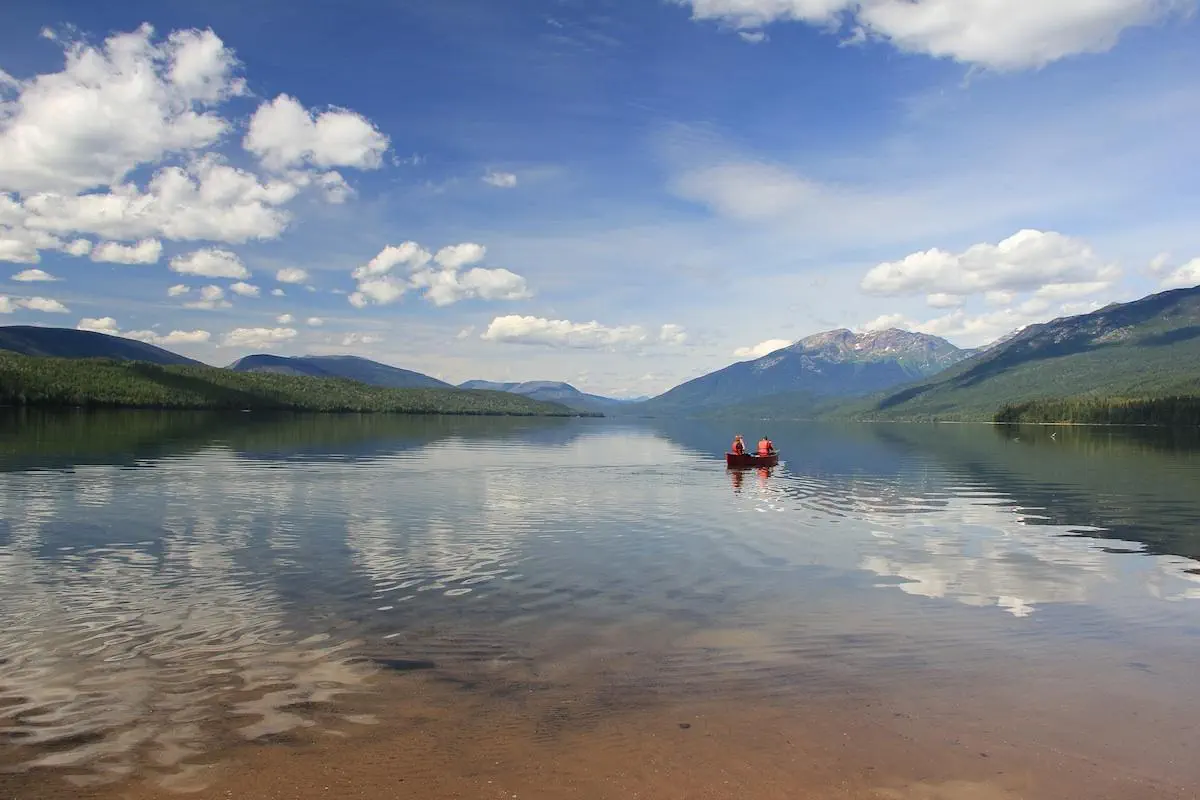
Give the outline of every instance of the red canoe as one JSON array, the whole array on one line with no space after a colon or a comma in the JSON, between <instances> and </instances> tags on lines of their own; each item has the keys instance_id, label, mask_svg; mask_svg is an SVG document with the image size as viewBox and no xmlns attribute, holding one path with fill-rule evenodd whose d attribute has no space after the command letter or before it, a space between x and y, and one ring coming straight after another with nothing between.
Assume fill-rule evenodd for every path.
<instances>
[{"instance_id":1,"label":"red canoe","mask_svg":"<svg viewBox=\"0 0 1200 800\"><path fill-rule=\"evenodd\" d=\"M727 452L726 457L727 467L739 468L744 467L772 467L777 465L779 460L779 456L778 452L768 456L760 456L750 453L742 454L738 454Z\"/></svg>"}]
</instances>

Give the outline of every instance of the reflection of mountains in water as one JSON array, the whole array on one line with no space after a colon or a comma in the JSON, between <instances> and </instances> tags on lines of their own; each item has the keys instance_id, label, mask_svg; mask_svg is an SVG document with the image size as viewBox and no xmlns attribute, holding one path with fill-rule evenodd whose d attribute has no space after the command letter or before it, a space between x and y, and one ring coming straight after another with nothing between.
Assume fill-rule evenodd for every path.
<instances>
[{"instance_id":1,"label":"reflection of mountains in water","mask_svg":"<svg viewBox=\"0 0 1200 800\"><path fill-rule=\"evenodd\" d=\"M456 417L377 414L315 414L137 411L50 412L22 409L0 412L1 471L36 469L67 469L84 465L134 465L143 461L195 453L208 447L225 447L246 458L277 461L283 459L330 461L366 460L424 447L444 439L505 440L547 447L566 445L587 431L592 421L561 418Z\"/></svg>"}]
</instances>

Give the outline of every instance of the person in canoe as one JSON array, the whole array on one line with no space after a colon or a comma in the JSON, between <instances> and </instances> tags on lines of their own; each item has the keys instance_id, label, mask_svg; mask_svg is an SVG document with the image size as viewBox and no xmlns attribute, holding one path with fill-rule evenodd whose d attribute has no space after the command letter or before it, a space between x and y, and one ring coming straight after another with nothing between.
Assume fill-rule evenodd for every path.
<instances>
[{"instance_id":1,"label":"person in canoe","mask_svg":"<svg viewBox=\"0 0 1200 800\"><path fill-rule=\"evenodd\" d=\"M731 452L738 455L744 455L746 452L746 447L742 434L736 434L731 447Z\"/></svg>"},{"instance_id":2,"label":"person in canoe","mask_svg":"<svg viewBox=\"0 0 1200 800\"><path fill-rule=\"evenodd\" d=\"M773 455L776 452L772 441L764 434L757 446L757 455L761 457Z\"/></svg>"}]
</instances>

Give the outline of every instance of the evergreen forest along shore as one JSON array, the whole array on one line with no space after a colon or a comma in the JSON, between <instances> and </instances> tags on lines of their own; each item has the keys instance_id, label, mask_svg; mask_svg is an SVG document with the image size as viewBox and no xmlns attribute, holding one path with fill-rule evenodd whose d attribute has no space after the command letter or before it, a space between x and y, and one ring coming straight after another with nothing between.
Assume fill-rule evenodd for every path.
<instances>
[{"instance_id":1,"label":"evergreen forest along shore","mask_svg":"<svg viewBox=\"0 0 1200 800\"><path fill-rule=\"evenodd\" d=\"M36 407L107 407L114 408L280 410L330 412L532 416L595 416L555 403L533 400L519 395L494 391L427 388L395 389L372 386L351 380L262 373L243 373L215 367L191 365L167 365L99 358L84 359L32 357L0 351L0 404Z\"/></svg>"}]
</instances>

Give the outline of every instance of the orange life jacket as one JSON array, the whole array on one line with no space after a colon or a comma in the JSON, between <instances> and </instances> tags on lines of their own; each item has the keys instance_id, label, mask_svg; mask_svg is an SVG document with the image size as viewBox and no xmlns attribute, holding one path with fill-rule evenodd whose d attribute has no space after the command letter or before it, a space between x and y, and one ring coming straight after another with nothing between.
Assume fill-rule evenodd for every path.
<instances>
[{"instance_id":1,"label":"orange life jacket","mask_svg":"<svg viewBox=\"0 0 1200 800\"><path fill-rule=\"evenodd\" d=\"M772 450L772 443L767 439L762 439L758 444L758 455L763 456L770 455Z\"/></svg>"},{"instance_id":2,"label":"orange life jacket","mask_svg":"<svg viewBox=\"0 0 1200 800\"><path fill-rule=\"evenodd\" d=\"M740 455L745 453L745 448L744 441L740 439L735 439L732 446L732 451L736 454Z\"/></svg>"}]
</instances>

